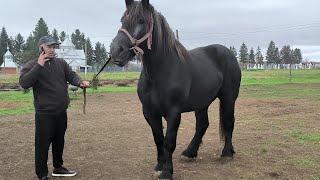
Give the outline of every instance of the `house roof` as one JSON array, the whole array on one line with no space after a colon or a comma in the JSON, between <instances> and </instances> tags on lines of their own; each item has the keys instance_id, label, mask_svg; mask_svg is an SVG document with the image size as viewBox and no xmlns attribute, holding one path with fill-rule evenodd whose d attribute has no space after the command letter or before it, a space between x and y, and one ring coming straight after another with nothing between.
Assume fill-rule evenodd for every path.
<instances>
[{"instance_id":1,"label":"house roof","mask_svg":"<svg viewBox=\"0 0 320 180\"><path fill-rule=\"evenodd\" d=\"M4 57L4 61L1 65L0 67L14 67L14 68L18 66L16 64L13 60L13 56L11 52L10 53L9 48L6 53L5 53L3 57Z\"/></svg>"},{"instance_id":2,"label":"house roof","mask_svg":"<svg viewBox=\"0 0 320 180\"><path fill-rule=\"evenodd\" d=\"M75 49L75 47L68 36L67 37L64 42L60 45L59 49L56 49L55 52L57 53L57 57L59 58L63 58L71 67L74 67L85 66L85 59L86 59L85 55L84 50Z\"/></svg>"}]
</instances>

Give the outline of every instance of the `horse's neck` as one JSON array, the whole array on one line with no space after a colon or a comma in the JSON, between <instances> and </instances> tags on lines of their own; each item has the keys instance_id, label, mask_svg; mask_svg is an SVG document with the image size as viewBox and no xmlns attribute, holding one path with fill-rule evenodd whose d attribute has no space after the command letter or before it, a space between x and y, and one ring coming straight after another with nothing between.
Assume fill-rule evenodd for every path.
<instances>
[{"instance_id":1,"label":"horse's neck","mask_svg":"<svg viewBox=\"0 0 320 180\"><path fill-rule=\"evenodd\" d=\"M153 81L157 80L157 77L161 77L167 75L163 73L165 73L170 71L174 69L172 68L175 67L178 65L178 56L174 54L168 55L170 56L156 55L155 55L151 53L144 56L142 61L143 63L143 72L148 79Z\"/></svg>"}]
</instances>

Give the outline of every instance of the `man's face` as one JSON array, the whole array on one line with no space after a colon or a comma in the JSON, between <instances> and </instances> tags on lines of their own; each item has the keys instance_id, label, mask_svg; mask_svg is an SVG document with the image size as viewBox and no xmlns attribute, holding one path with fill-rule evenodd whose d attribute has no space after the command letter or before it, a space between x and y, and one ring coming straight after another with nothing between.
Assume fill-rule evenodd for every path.
<instances>
[{"instance_id":1,"label":"man's face","mask_svg":"<svg viewBox=\"0 0 320 180\"><path fill-rule=\"evenodd\" d=\"M53 58L55 55L55 51L56 45L55 44L51 45L41 45L41 48L42 46L45 53L49 58Z\"/></svg>"}]
</instances>

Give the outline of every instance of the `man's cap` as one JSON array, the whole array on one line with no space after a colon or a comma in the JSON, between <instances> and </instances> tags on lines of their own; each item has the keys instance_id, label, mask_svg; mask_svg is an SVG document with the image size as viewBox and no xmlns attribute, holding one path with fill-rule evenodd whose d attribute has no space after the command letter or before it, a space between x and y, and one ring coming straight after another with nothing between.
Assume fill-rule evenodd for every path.
<instances>
[{"instance_id":1,"label":"man's cap","mask_svg":"<svg viewBox=\"0 0 320 180\"><path fill-rule=\"evenodd\" d=\"M52 36L44 36L40 38L38 42L38 46L39 46L43 44L47 45L60 44L60 43L55 40Z\"/></svg>"}]
</instances>

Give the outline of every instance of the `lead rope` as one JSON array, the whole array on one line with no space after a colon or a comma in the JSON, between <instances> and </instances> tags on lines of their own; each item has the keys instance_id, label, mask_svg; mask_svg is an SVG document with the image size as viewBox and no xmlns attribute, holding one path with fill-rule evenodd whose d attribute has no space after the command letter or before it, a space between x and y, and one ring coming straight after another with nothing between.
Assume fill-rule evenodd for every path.
<instances>
[{"instance_id":1,"label":"lead rope","mask_svg":"<svg viewBox=\"0 0 320 180\"><path fill-rule=\"evenodd\" d=\"M83 99L84 97L83 102L83 114L86 114L86 87L84 87L83 90Z\"/></svg>"},{"instance_id":2,"label":"lead rope","mask_svg":"<svg viewBox=\"0 0 320 180\"><path fill-rule=\"evenodd\" d=\"M111 60L111 56L110 56L103 66L96 75L95 75L90 83L90 84L94 84L94 82L98 79L96 79L98 76L106 66ZM83 114L86 114L86 98L87 100L86 95L86 87L83 87Z\"/></svg>"}]
</instances>

